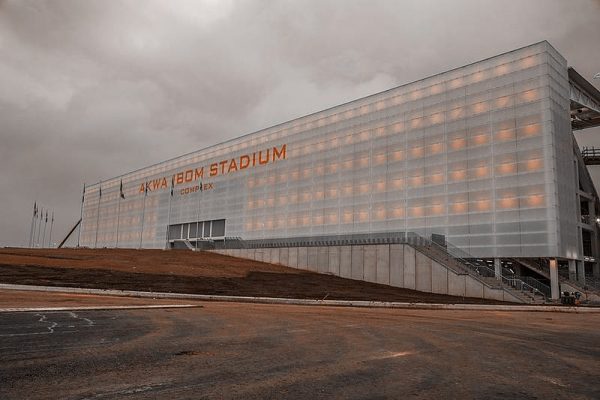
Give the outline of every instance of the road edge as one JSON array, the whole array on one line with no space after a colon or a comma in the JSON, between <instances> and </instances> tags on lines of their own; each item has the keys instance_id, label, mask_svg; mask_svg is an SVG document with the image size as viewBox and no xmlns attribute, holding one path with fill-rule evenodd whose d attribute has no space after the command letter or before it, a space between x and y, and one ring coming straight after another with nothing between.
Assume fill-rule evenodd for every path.
<instances>
[{"instance_id":1,"label":"road edge","mask_svg":"<svg viewBox=\"0 0 600 400\"><path fill-rule=\"evenodd\" d=\"M350 300L326 300L304 299L260 297L209 295L159 292L151 292L124 290L80 288L52 286L43 286L8 284L0 284L0 289L9 290L33 291L102 295L108 296L162 299L180 299L210 301L273 304L322 306L377 308L406 309L432 310L493 311L550 312L583 313L600 313L600 307L563 306L545 305L496 305L474 304L450 304L428 303L387 302Z\"/></svg>"}]
</instances>

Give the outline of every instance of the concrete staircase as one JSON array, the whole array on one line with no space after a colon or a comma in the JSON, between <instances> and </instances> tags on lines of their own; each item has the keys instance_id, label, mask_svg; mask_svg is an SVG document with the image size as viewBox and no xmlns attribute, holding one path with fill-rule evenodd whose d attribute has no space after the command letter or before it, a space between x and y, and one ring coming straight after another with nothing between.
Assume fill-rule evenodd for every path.
<instances>
[{"instance_id":1,"label":"concrete staircase","mask_svg":"<svg viewBox=\"0 0 600 400\"><path fill-rule=\"evenodd\" d=\"M524 303L543 304L547 302L547 294L537 288L519 277L502 275L496 278L495 272L484 263L476 262L474 258L464 258L461 256L451 254L448 249L435 243L425 240L420 244L414 246L416 249L439 262L456 271L469 274L493 288L501 289L506 291L518 298Z\"/></svg>"},{"instance_id":2,"label":"concrete staircase","mask_svg":"<svg viewBox=\"0 0 600 400\"><path fill-rule=\"evenodd\" d=\"M582 293L590 292L600 297L600 281L586 277L586 281L583 285L575 279L570 279L570 278L559 273L559 281L562 286L568 286ZM511 261L515 262L535 272L548 279L550 279L550 273L549 266L545 263L537 261L533 259L511 259Z\"/></svg>"}]
</instances>

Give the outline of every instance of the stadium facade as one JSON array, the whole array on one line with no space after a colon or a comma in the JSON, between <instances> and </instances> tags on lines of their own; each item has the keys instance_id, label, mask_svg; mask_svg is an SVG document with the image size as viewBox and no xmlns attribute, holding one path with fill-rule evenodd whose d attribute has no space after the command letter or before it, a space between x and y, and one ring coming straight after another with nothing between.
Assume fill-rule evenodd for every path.
<instances>
[{"instance_id":1,"label":"stadium facade","mask_svg":"<svg viewBox=\"0 0 600 400\"><path fill-rule=\"evenodd\" d=\"M262 241L303 238L391 236L409 231L426 238L437 237L475 258L537 258L584 264L598 274L598 198L572 132L595 124L600 101L596 89L567 66L567 61L545 41L300 118L86 187L79 238L81 246L102 247L163 248L182 242L193 245L231 240ZM591 117L581 118L582 108Z\"/></svg>"}]
</instances>

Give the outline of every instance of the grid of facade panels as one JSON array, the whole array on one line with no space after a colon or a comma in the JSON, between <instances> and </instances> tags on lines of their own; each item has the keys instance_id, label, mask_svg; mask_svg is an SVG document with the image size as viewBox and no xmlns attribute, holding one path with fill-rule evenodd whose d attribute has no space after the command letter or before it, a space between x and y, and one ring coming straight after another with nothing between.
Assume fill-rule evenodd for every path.
<instances>
[{"instance_id":1,"label":"grid of facade panels","mask_svg":"<svg viewBox=\"0 0 600 400\"><path fill-rule=\"evenodd\" d=\"M574 195L576 191L569 114L569 93L566 61L546 41L319 112L88 187L84 198L81 245L93 247L165 247L168 225L224 219L226 236L256 239L407 231L428 236L433 233L446 235L448 242L478 257L577 257ZM124 188L124 200L120 195L120 181ZM175 185L172 197L170 189L172 178ZM242 169L245 160L251 165Z\"/></svg>"}]
</instances>

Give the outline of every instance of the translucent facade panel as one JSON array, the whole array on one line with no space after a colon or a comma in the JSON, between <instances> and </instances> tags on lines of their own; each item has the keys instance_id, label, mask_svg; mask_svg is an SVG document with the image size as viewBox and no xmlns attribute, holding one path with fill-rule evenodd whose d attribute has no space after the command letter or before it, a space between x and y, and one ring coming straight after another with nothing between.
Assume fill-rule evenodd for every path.
<instances>
[{"instance_id":1,"label":"translucent facade panel","mask_svg":"<svg viewBox=\"0 0 600 400\"><path fill-rule=\"evenodd\" d=\"M165 247L167 225L203 222L197 231L205 237L225 235L247 239L410 231L424 235L443 234L449 242L474 255L484 257L506 256L523 257L573 256L577 249L574 201L574 178L566 62L546 41L275 126L89 187L84 200L81 239L85 246ZM118 195L122 180L125 200ZM196 235L195 224L185 235ZM227 232L214 220L223 220Z\"/></svg>"}]
</instances>

